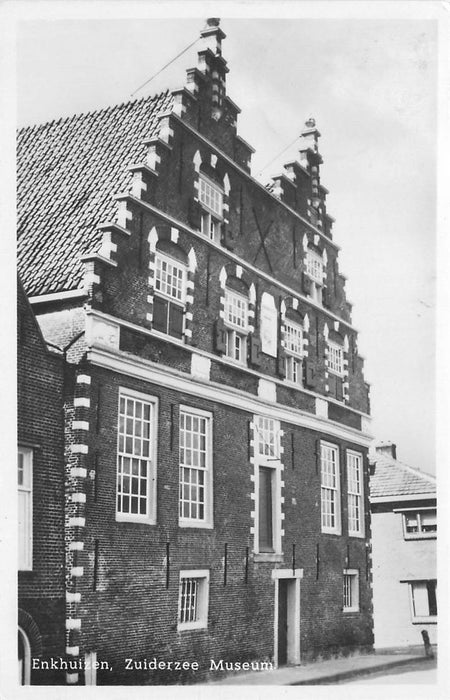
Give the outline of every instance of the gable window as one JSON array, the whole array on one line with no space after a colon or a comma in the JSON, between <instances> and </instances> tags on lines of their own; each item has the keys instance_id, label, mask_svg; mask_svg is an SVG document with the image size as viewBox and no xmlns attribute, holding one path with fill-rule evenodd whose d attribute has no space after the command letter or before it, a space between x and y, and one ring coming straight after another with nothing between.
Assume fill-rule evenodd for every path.
<instances>
[{"instance_id":1,"label":"gable window","mask_svg":"<svg viewBox=\"0 0 450 700\"><path fill-rule=\"evenodd\" d=\"M362 454L347 450L347 474L348 496L348 529L349 535L362 537L364 535L363 502L363 482L362 459Z\"/></svg>"},{"instance_id":2,"label":"gable window","mask_svg":"<svg viewBox=\"0 0 450 700\"><path fill-rule=\"evenodd\" d=\"M343 573L343 612L359 612L359 571L351 569L346 569Z\"/></svg>"},{"instance_id":3,"label":"gable window","mask_svg":"<svg viewBox=\"0 0 450 700\"><path fill-rule=\"evenodd\" d=\"M118 437L117 483L116 520L154 523L156 519L156 449L157 427L157 399L129 390L121 389L119 396Z\"/></svg>"},{"instance_id":4,"label":"gable window","mask_svg":"<svg viewBox=\"0 0 450 700\"><path fill-rule=\"evenodd\" d=\"M32 497L32 460L33 454L31 449L19 447L18 452L18 470L17 474L18 482L18 558L19 570L32 570L32 558L33 554L32 549L33 526Z\"/></svg>"},{"instance_id":5,"label":"gable window","mask_svg":"<svg viewBox=\"0 0 450 700\"><path fill-rule=\"evenodd\" d=\"M281 529L280 525L281 515L280 453L281 449L280 442L280 423L274 419L258 415L255 419L255 459L257 463L257 481L256 485L257 497L257 532L256 551L260 553L275 553L281 551Z\"/></svg>"},{"instance_id":6,"label":"gable window","mask_svg":"<svg viewBox=\"0 0 450 700\"><path fill-rule=\"evenodd\" d=\"M179 520L181 526L212 527L212 516L213 512L212 501L212 432L211 428L212 416L208 413L183 406L180 410L179 437Z\"/></svg>"},{"instance_id":7,"label":"gable window","mask_svg":"<svg viewBox=\"0 0 450 700\"><path fill-rule=\"evenodd\" d=\"M242 364L246 363L248 324L248 299L241 294L226 287L225 292L225 355L230 358Z\"/></svg>"},{"instance_id":8,"label":"gable window","mask_svg":"<svg viewBox=\"0 0 450 700\"><path fill-rule=\"evenodd\" d=\"M302 384L302 368L303 346L303 330L300 325L290 320L285 320L285 341L286 363L286 379L297 384Z\"/></svg>"},{"instance_id":9,"label":"gable window","mask_svg":"<svg viewBox=\"0 0 450 700\"><path fill-rule=\"evenodd\" d=\"M338 375L342 376L344 372L343 369L343 347L329 340L328 345L328 370Z\"/></svg>"},{"instance_id":10,"label":"gable window","mask_svg":"<svg viewBox=\"0 0 450 700\"><path fill-rule=\"evenodd\" d=\"M223 192L221 188L203 175L200 175L199 182L199 200L203 207L203 211L201 215L201 231L209 238L219 243L220 241L220 230L223 217Z\"/></svg>"},{"instance_id":11,"label":"gable window","mask_svg":"<svg viewBox=\"0 0 450 700\"><path fill-rule=\"evenodd\" d=\"M178 605L178 630L199 629L207 627L208 617L209 577L209 570L189 570L180 572L179 602Z\"/></svg>"},{"instance_id":12,"label":"gable window","mask_svg":"<svg viewBox=\"0 0 450 700\"><path fill-rule=\"evenodd\" d=\"M321 475L321 516L322 532L337 534L341 534L340 509L340 485L339 454L337 446L321 442L320 447Z\"/></svg>"},{"instance_id":13,"label":"gable window","mask_svg":"<svg viewBox=\"0 0 450 700\"><path fill-rule=\"evenodd\" d=\"M187 269L185 264L158 251L155 256L155 276L153 306L153 328L157 331L181 339L183 335Z\"/></svg>"},{"instance_id":14,"label":"gable window","mask_svg":"<svg viewBox=\"0 0 450 700\"><path fill-rule=\"evenodd\" d=\"M430 508L417 511L413 510L403 513L403 521L404 535L405 539L415 539L436 538L437 528L436 508Z\"/></svg>"},{"instance_id":15,"label":"gable window","mask_svg":"<svg viewBox=\"0 0 450 700\"><path fill-rule=\"evenodd\" d=\"M416 623L431 622L436 620L437 614L437 580L426 580L410 582L410 595L412 615L412 621Z\"/></svg>"},{"instance_id":16,"label":"gable window","mask_svg":"<svg viewBox=\"0 0 450 700\"><path fill-rule=\"evenodd\" d=\"M318 303L321 303L322 299L322 290L324 282L323 280L324 266L322 257L315 251L308 248L306 255L306 271L311 280L311 298Z\"/></svg>"}]
</instances>

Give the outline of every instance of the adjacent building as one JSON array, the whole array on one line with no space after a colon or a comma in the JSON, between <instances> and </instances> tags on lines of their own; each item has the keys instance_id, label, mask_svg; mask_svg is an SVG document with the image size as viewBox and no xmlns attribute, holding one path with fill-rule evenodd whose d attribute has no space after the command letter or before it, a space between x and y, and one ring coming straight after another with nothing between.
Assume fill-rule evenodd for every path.
<instances>
[{"instance_id":1,"label":"adjacent building","mask_svg":"<svg viewBox=\"0 0 450 700\"><path fill-rule=\"evenodd\" d=\"M64 424L54 445L62 443L59 474L64 475L65 511L54 523L65 558L64 636L67 684L185 683L199 681L211 674L210 659L238 662L298 663L315 657L371 649L373 643L368 448L370 443L368 391L335 242L320 173L319 132L312 118L304 124L299 155L265 188L251 174L252 147L237 134L238 107L226 93L227 64L222 55L223 30L213 18L201 32L203 44L182 88L101 110L24 129L19 133L19 273L45 339L64 350ZM163 668L170 659L185 663L185 669ZM129 669L127 658L142 662Z\"/></svg>"},{"instance_id":2,"label":"adjacent building","mask_svg":"<svg viewBox=\"0 0 450 700\"><path fill-rule=\"evenodd\" d=\"M371 480L374 621L375 643L376 648L423 647L422 631L426 631L431 644L437 644L437 583L436 568L437 506L435 477L406 465L397 459L395 444L383 443L376 447L375 464Z\"/></svg>"}]
</instances>

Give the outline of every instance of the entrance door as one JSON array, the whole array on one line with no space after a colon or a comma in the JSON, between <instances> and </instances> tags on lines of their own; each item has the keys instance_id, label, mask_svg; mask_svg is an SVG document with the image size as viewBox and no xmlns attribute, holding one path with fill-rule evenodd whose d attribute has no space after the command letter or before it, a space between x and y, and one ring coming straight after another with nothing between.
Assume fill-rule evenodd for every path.
<instances>
[{"instance_id":1,"label":"entrance door","mask_svg":"<svg viewBox=\"0 0 450 700\"><path fill-rule=\"evenodd\" d=\"M280 579L278 583L278 664L279 666L287 664L288 660L288 587L291 582L287 579Z\"/></svg>"}]
</instances>

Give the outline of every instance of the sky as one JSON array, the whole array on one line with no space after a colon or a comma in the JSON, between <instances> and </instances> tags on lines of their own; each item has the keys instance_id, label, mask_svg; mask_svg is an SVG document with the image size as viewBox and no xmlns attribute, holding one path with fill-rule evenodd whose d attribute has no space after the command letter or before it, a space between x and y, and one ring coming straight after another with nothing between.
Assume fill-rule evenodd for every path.
<instances>
[{"instance_id":1,"label":"sky","mask_svg":"<svg viewBox=\"0 0 450 700\"><path fill-rule=\"evenodd\" d=\"M371 383L372 431L376 439L396 442L398 459L427 472L435 472L435 348L437 89L437 23L430 18L350 18L335 11L335 18L298 16L262 18L268 6L261 2L260 16L241 17L222 11L221 25L226 34L222 52L228 62L227 93L241 108L237 132L254 147L252 174L265 182L298 154L298 141L278 155L299 136L309 115L314 117L321 134L321 181L330 191L327 210L336 220L332 234L340 248L340 270L348 277L347 298L354 304L353 324L359 331L359 351L365 358L365 377ZM17 26L17 120L20 127L128 101L137 88L198 37L208 12L199 11L183 17L152 18L23 20ZM183 85L185 69L196 64L197 44L134 96L138 97Z\"/></svg>"}]
</instances>

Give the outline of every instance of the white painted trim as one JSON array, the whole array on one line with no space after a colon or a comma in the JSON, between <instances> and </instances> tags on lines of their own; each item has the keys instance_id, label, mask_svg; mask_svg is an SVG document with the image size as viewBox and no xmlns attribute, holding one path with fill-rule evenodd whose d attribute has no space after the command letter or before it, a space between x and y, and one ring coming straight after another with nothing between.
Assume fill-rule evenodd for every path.
<instances>
[{"instance_id":1,"label":"white painted trim","mask_svg":"<svg viewBox=\"0 0 450 700\"><path fill-rule=\"evenodd\" d=\"M291 569L280 569L272 570L272 578L275 584L274 601L274 656L275 666L278 667L278 617L279 595L279 582L281 579L286 580L292 580L294 587L294 600L288 601L288 609L287 613L289 616L289 608L291 608L291 613L294 618L293 623L289 627L291 631L291 640L288 639L287 658L288 663L299 665L301 660L300 649L300 582L303 577L303 569Z\"/></svg>"},{"instance_id":2,"label":"white painted trim","mask_svg":"<svg viewBox=\"0 0 450 700\"><path fill-rule=\"evenodd\" d=\"M206 629L208 626L209 600L209 593L210 573L209 569L193 569L189 570L181 570L179 576L179 590L177 616L178 616L177 631L186 631L196 629ZM198 607L200 620L189 622L180 623L179 618L181 607L181 581L186 578L195 578L202 579L203 583L200 584Z\"/></svg>"},{"instance_id":3,"label":"white painted trim","mask_svg":"<svg viewBox=\"0 0 450 700\"><path fill-rule=\"evenodd\" d=\"M364 446L369 447L372 441L372 436L360 432L354 429L303 411L269 401L237 389L213 382L200 379L168 367L162 368L160 364L139 358L135 358L121 352L113 353L103 349L92 349L87 352L88 361L95 365L150 382L157 385L181 391L197 397L235 407L250 413L262 414L292 425L297 425L317 431Z\"/></svg>"},{"instance_id":4,"label":"white painted trim","mask_svg":"<svg viewBox=\"0 0 450 700\"><path fill-rule=\"evenodd\" d=\"M225 356L220 356L206 351L197 347L194 348L184 343L184 341L172 337L167 334L152 330L131 322L96 310L89 309L85 311L87 316L96 316L103 319L116 322L122 326L149 336L154 337L162 338L171 344L184 347L185 349L208 358L216 362L227 365L232 365L236 366L236 362ZM309 390L297 384L290 385L296 388L303 393L317 398L325 400L329 403L342 407L343 403L332 398ZM248 373L259 378L268 379L284 387L287 382L257 371L245 366L245 370ZM370 415L346 405L346 410L361 416L366 423L370 423L372 419ZM219 315L224 319L224 311L222 310ZM244 367L240 362L238 367Z\"/></svg>"},{"instance_id":5,"label":"white painted trim","mask_svg":"<svg viewBox=\"0 0 450 700\"><path fill-rule=\"evenodd\" d=\"M24 652L24 657L23 661L24 667L23 669L24 683L23 685L30 685L31 667L31 646L27 635L23 629L19 625L18 629L21 636L23 642Z\"/></svg>"},{"instance_id":6,"label":"white painted trim","mask_svg":"<svg viewBox=\"0 0 450 700\"><path fill-rule=\"evenodd\" d=\"M65 291L46 294L27 297L31 305L35 304L44 303L55 301L83 297L87 297L88 295L86 288L81 288L83 289L78 289Z\"/></svg>"},{"instance_id":7,"label":"white painted trim","mask_svg":"<svg viewBox=\"0 0 450 700\"><path fill-rule=\"evenodd\" d=\"M188 232L208 245L218 250L226 257L274 285L278 288L284 290L290 295L301 299L304 303L317 309L330 318L338 321L357 333L359 332L352 324L328 310L311 298L303 295L296 290L282 283L276 278L271 276L233 253L200 232L190 227L185 223L168 214L149 203L134 197L130 194L123 196L145 209L157 215L165 221L183 230Z\"/></svg>"},{"instance_id":8,"label":"white painted trim","mask_svg":"<svg viewBox=\"0 0 450 700\"><path fill-rule=\"evenodd\" d=\"M204 504L205 517L203 520L197 519L191 519L179 516L179 520L178 524L180 528L190 528L213 529L214 526L213 483L213 415L211 412L200 409L184 404L179 404L179 413L178 430L180 430L180 421L181 413L189 414L195 416L200 416L206 419L207 430L206 439L207 448L206 453L205 483L204 486L205 499Z\"/></svg>"}]
</instances>

